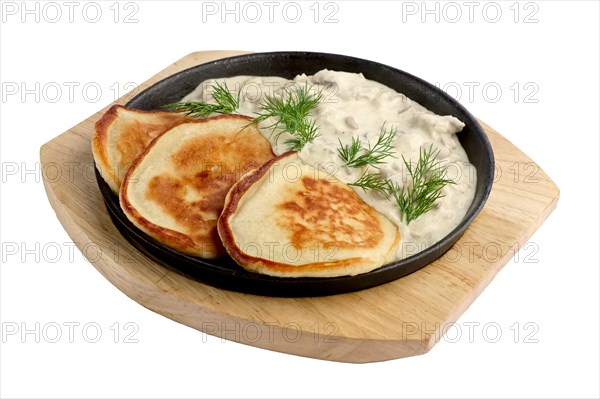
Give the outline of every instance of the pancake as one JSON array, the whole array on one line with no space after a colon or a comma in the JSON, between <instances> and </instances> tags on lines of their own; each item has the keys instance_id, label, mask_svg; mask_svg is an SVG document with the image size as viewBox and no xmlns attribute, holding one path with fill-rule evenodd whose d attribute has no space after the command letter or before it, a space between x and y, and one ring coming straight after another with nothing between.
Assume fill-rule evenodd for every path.
<instances>
[{"instance_id":1,"label":"pancake","mask_svg":"<svg viewBox=\"0 0 600 399\"><path fill-rule=\"evenodd\" d=\"M160 134L190 119L179 113L164 111L149 111L131 110L119 105L113 105L98 121L95 126L95 133L92 143L92 148L95 162L100 174L114 192L118 193L123 177L136 158L143 152L151 141Z\"/></svg>"},{"instance_id":2,"label":"pancake","mask_svg":"<svg viewBox=\"0 0 600 399\"><path fill-rule=\"evenodd\" d=\"M223 207L225 196L233 184L243 175L275 157L268 142L254 124L249 124L253 118L239 115L222 115L215 117L187 122L176 126L156 138L134 163L125 176L120 192L120 203L125 214L137 227L165 245L187 254L207 258L215 258L226 254L215 227Z\"/></svg>"},{"instance_id":3,"label":"pancake","mask_svg":"<svg viewBox=\"0 0 600 399\"><path fill-rule=\"evenodd\" d=\"M339 181L333 176L302 163L296 152L288 152L270 161L245 176L232 187L226 198L224 208L218 223L218 232L227 251L236 262L249 271L280 277L332 277L365 273L393 260L400 237L397 227L367 204L347 185Z\"/></svg>"}]
</instances>

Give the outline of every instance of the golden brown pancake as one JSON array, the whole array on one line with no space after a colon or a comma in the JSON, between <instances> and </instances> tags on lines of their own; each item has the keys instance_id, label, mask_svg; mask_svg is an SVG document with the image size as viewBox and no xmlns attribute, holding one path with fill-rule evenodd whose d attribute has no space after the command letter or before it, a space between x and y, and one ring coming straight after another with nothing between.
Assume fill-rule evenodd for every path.
<instances>
[{"instance_id":1,"label":"golden brown pancake","mask_svg":"<svg viewBox=\"0 0 600 399\"><path fill-rule=\"evenodd\" d=\"M223 115L180 124L157 137L134 163L125 176L120 193L120 203L125 214L136 226L160 242L186 254L208 258L217 258L225 253L216 228L217 220L223 208L225 197L231 186L243 175L275 157L269 144L249 117L238 115Z\"/></svg>"},{"instance_id":2,"label":"golden brown pancake","mask_svg":"<svg viewBox=\"0 0 600 399\"><path fill-rule=\"evenodd\" d=\"M163 111L149 111L131 110L119 105L113 105L95 125L96 130L91 144L96 165L101 175L115 193L118 193L124 175L135 160L146 148L152 140L160 134L190 119L179 113Z\"/></svg>"},{"instance_id":3,"label":"golden brown pancake","mask_svg":"<svg viewBox=\"0 0 600 399\"><path fill-rule=\"evenodd\" d=\"M302 163L294 151L277 157L245 176L233 186L227 196L224 209L218 223L219 234L227 251L238 264L250 271L281 277L329 277L360 274L370 271L392 260L400 238L398 230L390 221L367 204L348 186L331 175Z\"/></svg>"}]
</instances>

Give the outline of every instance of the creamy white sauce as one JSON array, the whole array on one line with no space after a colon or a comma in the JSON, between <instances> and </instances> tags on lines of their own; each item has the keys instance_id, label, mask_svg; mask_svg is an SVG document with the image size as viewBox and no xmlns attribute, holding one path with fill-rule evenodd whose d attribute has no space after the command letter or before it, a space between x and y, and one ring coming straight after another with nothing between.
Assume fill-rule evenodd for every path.
<instances>
[{"instance_id":1,"label":"creamy white sauce","mask_svg":"<svg viewBox=\"0 0 600 399\"><path fill-rule=\"evenodd\" d=\"M363 143L375 143L383 125L397 129L398 133L394 141L395 158L390 157L377 169L371 168L370 172L378 172L402 186L409 180L401 156L416 163L421 148L426 149L432 144L435 149L439 149L438 161L447 166L447 177L455 180L457 184L445 186L442 190L443 197L437 201L437 207L408 224L401 220L398 207L394 200L389 200L379 193L353 187L362 199L391 220L400 229L401 241L397 251L398 260L413 255L436 243L449 233L459 224L473 200L476 183L476 170L469 160L456 135L464 127L463 123L453 116L438 116L402 94L380 83L367 79L361 74L323 70L311 76L301 75L292 80L276 77L262 77L240 76L224 79L217 79L219 83L225 82L234 95L241 91L239 113L254 117L259 112L262 101L268 96L282 96L284 89L307 85L315 90L322 90L323 100L311 114L318 127L319 136L300 151L299 155L302 161L334 175L340 180L347 183L355 182L364 172L365 168L349 168L338 156L339 140L344 144L350 144L353 136L358 136ZM211 95L214 79L203 82L191 93L184 97L181 101L193 101L214 102ZM271 143L275 154L279 155L287 151L286 141L290 136L284 132L276 143L270 128L266 128L275 121L267 120L260 124L262 132Z\"/></svg>"}]
</instances>

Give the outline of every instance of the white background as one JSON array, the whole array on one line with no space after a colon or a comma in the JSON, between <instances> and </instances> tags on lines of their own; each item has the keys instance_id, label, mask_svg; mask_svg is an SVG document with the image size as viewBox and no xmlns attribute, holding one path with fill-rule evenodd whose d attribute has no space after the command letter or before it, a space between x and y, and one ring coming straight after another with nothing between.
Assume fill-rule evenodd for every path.
<instances>
[{"instance_id":1,"label":"white background","mask_svg":"<svg viewBox=\"0 0 600 399\"><path fill-rule=\"evenodd\" d=\"M71 23L68 5L60 1L44 9L44 3L28 2L35 14L24 14L21 2L4 2L1 31L1 154L2 166L1 225L2 255L0 305L2 326L0 392L3 397L241 397L325 396L330 397L598 397L599 278L598 271L599 3L554 1L478 3L388 2L334 2L334 6L321 3L317 23L310 3L299 2L303 15L296 24L285 20L280 2L270 23L267 5L257 2L264 14L258 23L248 22L256 15L240 3L239 24L233 15L205 15L200 2L135 1L130 3L98 2L102 17L94 24L95 9L76 2ZM357 365L327 362L271 352L210 337L147 310L121 293L98 273L76 249L71 257L69 239L48 203L40 177L36 170L40 146L115 100L117 88L122 91L129 82L140 83L189 52L214 49L275 50L311 50L346 54L386 63L446 87L463 87L461 102L474 114L495 128L538 163L562 189L558 206L521 252L499 274L457 323L463 329L460 339L443 339L427 355L373 364ZM22 327L33 329L36 322L42 327L60 324L63 336L57 343L48 342L56 330L46 330L49 336L22 335ZM89 343L80 328L87 323L98 323L103 333L98 343ZM485 323L497 323L503 334L497 343L481 331ZM133 337L138 343L124 343L128 321L139 327ZM80 323L70 343L65 323ZM481 89L486 85L501 88L501 97ZM471 339L467 334L468 323L480 323ZM334 11L337 22L324 23L325 15ZM469 99L468 85L479 84ZM440 12L423 15L424 7ZM120 334L114 343L115 322ZM22 88L33 90L22 98ZM503 13L494 24L498 7ZM102 88L98 99L93 87Z\"/></svg>"}]
</instances>

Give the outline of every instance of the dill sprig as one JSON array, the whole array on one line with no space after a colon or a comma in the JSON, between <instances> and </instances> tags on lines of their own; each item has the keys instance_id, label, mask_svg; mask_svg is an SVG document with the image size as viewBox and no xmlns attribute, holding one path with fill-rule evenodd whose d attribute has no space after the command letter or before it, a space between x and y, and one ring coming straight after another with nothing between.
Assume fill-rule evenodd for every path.
<instances>
[{"instance_id":1,"label":"dill sprig","mask_svg":"<svg viewBox=\"0 0 600 399\"><path fill-rule=\"evenodd\" d=\"M341 159L347 164L356 159L358 154L362 148L362 144L360 138L357 136L353 136L351 144L347 145L343 145L340 139L338 137L338 141L340 145L340 148L338 148L338 154Z\"/></svg>"},{"instance_id":2,"label":"dill sprig","mask_svg":"<svg viewBox=\"0 0 600 399\"><path fill-rule=\"evenodd\" d=\"M225 114L229 114L236 113L240 103L240 90L235 98L229 90L225 81L222 85L215 81L215 85L210 86L214 89L212 96L216 103L216 104L193 101L189 102L179 102L168 104L163 106L165 109L183 113L193 118L204 118L214 113Z\"/></svg>"},{"instance_id":3,"label":"dill sprig","mask_svg":"<svg viewBox=\"0 0 600 399\"><path fill-rule=\"evenodd\" d=\"M370 173L365 171L357 181L348 185L362 188L364 191L371 190L377 191L389 199L391 195L398 205L400 213L400 220L404 219L408 225L420 216L436 207L438 199L443 197L442 188L448 184L457 184L454 180L446 178L446 168L436 161L439 151L433 149L433 144L426 149L421 148L418 162L414 165L402 156L403 163L411 179L410 184L401 187L379 173Z\"/></svg>"},{"instance_id":4,"label":"dill sprig","mask_svg":"<svg viewBox=\"0 0 600 399\"><path fill-rule=\"evenodd\" d=\"M400 188L398 184L391 185L391 192L399 207L400 211L400 219L404 218L408 224L437 206L436 201L444 196L441 192L442 188L449 184L457 184L454 180L446 178L446 168L441 165L436 159L439 154L439 150L433 150L433 145L430 145L428 149L421 149L418 162L414 165L409 161L402 157L405 166L411 178L411 184Z\"/></svg>"},{"instance_id":5,"label":"dill sprig","mask_svg":"<svg viewBox=\"0 0 600 399\"><path fill-rule=\"evenodd\" d=\"M261 112L257 113L258 116L253 120L256 122L262 122L271 118L276 119L273 123L265 128L271 129L275 136L275 143L284 132L288 132L292 137L285 142L288 146L289 150L297 151L302 149L304 145L312 141L319 136L315 122L309 118L309 114L318 104L322 99L322 92L311 92L309 87L306 85L292 89L284 89L284 95L281 97L267 97L261 106Z\"/></svg>"},{"instance_id":6,"label":"dill sprig","mask_svg":"<svg viewBox=\"0 0 600 399\"><path fill-rule=\"evenodd\" d=\"M378 168L380 164L384 163L384 159L388 157L394 157L394 151L393 142L397 134L397 129L393 128L386 129L384 122L376 142L372 147L370 141L365 149L359 137L353 137L351 144L343 145L339 139L340 148L338 148L338 156L350 167L357 167L370 166Z\"/></svg>"},{"instance_id":7,"label":"dill sprig","mask_svg":"<svg viewBox=\"0 0 600 399\"><path fill-rule=\"evenodd\" d=\"M393 186L390 180L386 178L380 173L369 173L365 171L358 180L353 183L349 183L350 186L361 187L363 191L372 190L376 191L380 193L389 199L391 192L392 194Z\"/></svg>"}]
</instances>

